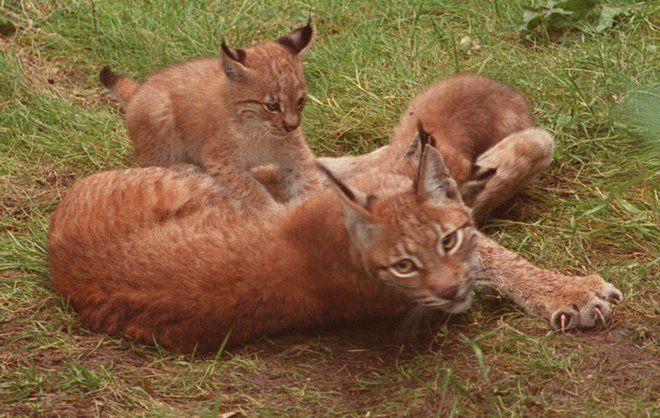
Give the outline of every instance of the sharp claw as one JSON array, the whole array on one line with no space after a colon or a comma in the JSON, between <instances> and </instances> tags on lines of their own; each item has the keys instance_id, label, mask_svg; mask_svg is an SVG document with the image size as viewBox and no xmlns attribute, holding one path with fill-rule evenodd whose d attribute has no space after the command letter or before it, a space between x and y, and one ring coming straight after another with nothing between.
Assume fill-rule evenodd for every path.
<instances>
[{"instance_id":1,"label":"sharp claw","mask_svg":"<svg viewBox=\"0 0 660 418\"><path fill-rule=\"evenodd\" d=\"M606 322L605 318L600 309L601 308L595 307L594 310L595 308L596 315L600 320L602 322L603 326L606 326Z\"/></svg>"},{"instance_id":2,"label":"sharp claw","mask_svg":"<svg viewBox=\"0 0 660 418\"><path fill-rule=\"evenodd\" d=\"M561 331L564 332L565 332L566 328L566 314L562 313L560 316Z\"/></svg>"}]
</instances>

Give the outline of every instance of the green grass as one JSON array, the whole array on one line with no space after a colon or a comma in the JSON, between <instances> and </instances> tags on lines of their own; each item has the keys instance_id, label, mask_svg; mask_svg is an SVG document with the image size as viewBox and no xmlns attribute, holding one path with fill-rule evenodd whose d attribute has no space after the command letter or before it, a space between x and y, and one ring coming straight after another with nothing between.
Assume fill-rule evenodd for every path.
<instances>
[{"instance_id":1,"label":"green grass","mask_svg":"<svg viewBox=\"0 0 660 418\"><path fill-rule=\"evenodd\" d=\"M220 1L197 2L161 1L118 1L0 2L0 16L18 27L14 36L0 39L0 391L0 415L211 416L235 411L254 416L657 416L659 355L657 347L659 288L658 174L660 158L657 135L658 93L658 6L633 3L631 15L599 36L573 37L562 43L523 44L517 31L525 1L358 1L268 2ZM235 47L278 36L304 23L312 10L318 35L305 60L312 98L304 115L304 129L315 152L330 155L365 152L385 143L407 101L432 80L459 71L481 72L522 88L533 100L538 122L556 134L555 162L547 172L486 227L496 240L541 266L572 273L598 272L624 292L625 303L617 308L606 330L561 334L550 332L543 320L527 317L497 296L482 296L468 315L441 321L421 336L404 341L395 336L399 324L378 322L263 339L218 355L176 355L111 336L99 335L82 329L77 317L50 288L45 251L49 215L71 182L92 172L130 165L130 150L117 104L111 102L97 80L98 70L107 63L128 76L142 77L161 66L199 55L215 55L221 36ZM458 46L464 35L480 40L481 50L466 55Z\"/></svg>"}]
</instances>

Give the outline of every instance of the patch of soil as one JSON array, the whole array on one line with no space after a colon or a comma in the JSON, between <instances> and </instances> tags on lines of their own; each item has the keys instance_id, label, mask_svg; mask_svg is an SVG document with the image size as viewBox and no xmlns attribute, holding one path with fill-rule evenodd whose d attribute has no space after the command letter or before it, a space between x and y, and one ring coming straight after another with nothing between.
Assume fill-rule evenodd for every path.
<instances>
[{"instance_id":1,"label":"patch of soil","mask_svg":"<svg viewBox=\"0 0 660 418\"><path fill-rule=\"evenodd\" d=\"M307 405L311 415L327 415L326 405L335 404L340 408L360 411L377 410L380 403L398 397L401 390L422 388L438 374L434 369L423 370L414 378L398 371L400 367L420 367L419 358L437 358L439 367L453 366L463 382L475 382L470 385L475 401L481 404L501 382L507 382L509 377L505 366L491 363L491 386L481 384L473 353L466 354L466 345L461 335L472 335L473 327L465 317L439 315L412 334L401 334L402 319L369 321L331 326L316 331L294 332L271 338L261 338L250 343L230 348L217 365L218 371L209 376L209 386L200 386L196 392L180 393L158 376L172 376L177 360L152 348L118 338L106 336L83 330L77 322L71 326L71 341L60 348L39 349L38 354L23 356L17 345L32 346L32 342L23 340L9 344L0 343L0 359L9 369L34 365L40 370L68 372L72 361L83 365L90 370L110 369L119 385L139 386L153 398L178 410L198 414L203 406L211 405L220 393L223 397L223 410L240 410L254 406L253 396L279 410L287 410L287 400L300 408L301 401L298 392L308 386L323 397L321 401ZM560 394L569 386L588 390L585 376L593 375L617 387L623 397L650 390L660 394L660 388L653 376L657 374L657 359L647 351L635 347L636 339L630 337L639 329L617 322L607 330L557 335L557 339L568 338L567 344L558 343L558 355L566 355L580 346L585 347L576 382L545 382L543 391ZM115 406L127 407L121 397L110 388L103 388L77 399L69 399L74 390L29 395L33 399L59 413L84 413L93 404L103 413L110 413ZM447 406L430 402L413 408L419 416L433 415ZM213 353L180 359L204 368L213 363ZM25 406L9 403L7 412L14 414L26 413ZM231 362L235 359L259 359L256 366L244 366ZM444 323L450 332L445 336L438 336L438 330ZM21 329L5 328L4 335L22 333ZM579 395L567 393L565 402L574 402ZM527 412L544 406L530 403ZM55 308L50 301L40 312ZM53 330L59 340L63 337L62 330ZM542 389L534 386L529 388L531 392ZM542 334L542 328L532 333Z\"/></svg>"}]
</instances>

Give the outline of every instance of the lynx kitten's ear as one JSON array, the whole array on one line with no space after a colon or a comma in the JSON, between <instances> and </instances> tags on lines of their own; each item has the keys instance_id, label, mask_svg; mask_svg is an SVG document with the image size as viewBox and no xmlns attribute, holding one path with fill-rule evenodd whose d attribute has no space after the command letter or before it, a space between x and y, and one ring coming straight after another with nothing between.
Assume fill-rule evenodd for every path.
<instances>
[{"instance_id":1,"label":"lynx kitten's ear","mask_svg":"<svg viewBox=\"0 0 660 418\"><path fill-rule=\"evenodd\" d=\"M462 202L454 179L450 176L443 159L439 152L433 146L427 145L422 150L421 159L416 179L414 185L416 192L420 199L429 201L437 205L442 205L448 203L455 203Z\"/></svg>"},{"instance_id":2,"label":"lynx kitten's ear","mask_svg":"<svg viewBox=\"0 0 660 418\"><path fill-rule=\"evenodd\" d=\"M231 79L236 80L244 78L249 71L245 65L246 54L245 50L238 48L232 48L228 47L223 38L220 49L220 58L223 69L228 78Z\"/></svg>"},{"instance_id":3,"label":"lynx kitten's ear","mask_svg":"<svg viewBox=\"0 0 660 418\"><path fill-rule=\"evenodd\" d=\"M373 240L375 233L376 225L370 212L369 207L377 197L371 195L367 195L356 189L352 189L335 177L331 171L317 161L316 163L318 169L330 180L332 188L338 196L345 212L347 228L354 242L358 248L363 248L369 245Z\"/></svg>"},{"instance_id":4,"label":"lynx kitten's ear","mask_svg":"<svg viewBox=\"0 0 660 418\"><path fill-rule=\"evenodd\" d=\"M311 16L306 26L296 29L289 33L277 39L276 41L291 51L295 55L304 55L311 44L311 42L313 35L313 28L311 24Z\"/></svg>"}]
</instances>

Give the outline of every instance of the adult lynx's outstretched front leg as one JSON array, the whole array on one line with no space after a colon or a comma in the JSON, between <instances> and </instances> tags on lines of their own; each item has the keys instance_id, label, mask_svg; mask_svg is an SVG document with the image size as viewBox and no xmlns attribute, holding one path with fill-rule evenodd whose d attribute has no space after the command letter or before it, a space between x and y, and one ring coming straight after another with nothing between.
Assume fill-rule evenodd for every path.
<instances>
[{"instance_id":1,"label":"adult lynx's outstretched front leg","mask_svg":"<svg viewBox=\"0 0 660 418\"><path fill-rule=\"evenodd\" d=\"M484 271L484 281L499 290L528 313L546 318L554 329L590 328L605 322L610 313L611 304L618 304L623 299L620 291L597 275L580 276L566 276L556 272L537 267L518 255L489 239L484 234L479 234L477 245L482 267ZM477 160L477 166L497 169L485 183L476 179L474 187L479 191L471 205L481 221L493 209L500 205L528 183L532 178L550 164L553 145L552 136L545 130L538 128L530 128L510 135L481 155ZM463 199L471 194L466 190L473 186L468 180L462 186ZM420 137L425 133L419 132Z\"/></svg>"},{"instance_id":2,"label":"adult lynx's outstretched front leg","mask_svg":"<svg viewBox=\"0 0 660 418\"><path fill-rule=\"evenodd\" d=\"M604 324L611 311L611 305L617 305L622 299L622 294L616 287L602 279L599 275L577 276L566 276L550 270L542 269L533 265L528 261L491 240L482 234L477 243L482 264L487 271L487 279L490 284L512 300L530 314L546 318L554 329L565 330L577 328L590 328L596 326L599 322Z\"/></svg>"}]
</instances>

